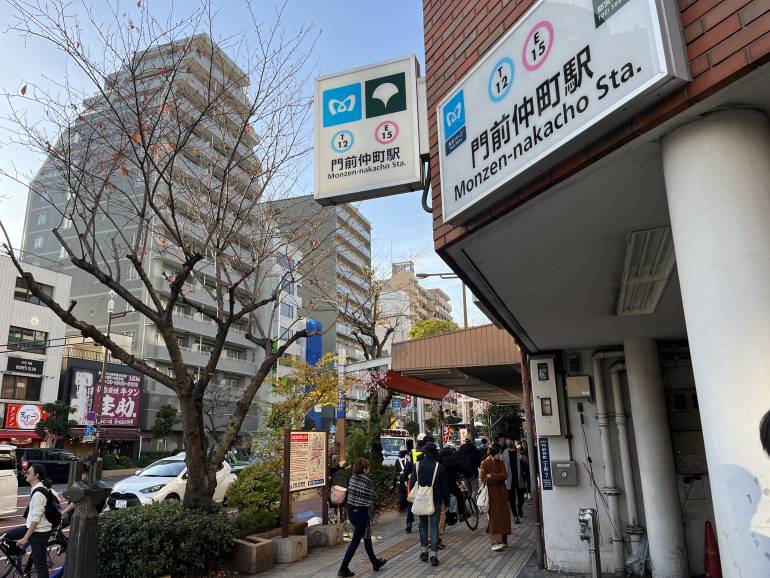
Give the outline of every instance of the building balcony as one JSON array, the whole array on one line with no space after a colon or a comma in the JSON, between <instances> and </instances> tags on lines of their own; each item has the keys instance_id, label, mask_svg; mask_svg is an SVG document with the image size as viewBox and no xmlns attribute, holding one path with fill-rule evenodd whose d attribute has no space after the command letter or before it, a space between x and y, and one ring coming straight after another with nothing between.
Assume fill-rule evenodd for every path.
<instances>
[{"instance_id":1,"label":"building balcony","mask_svg":"<svg viewBox=\"0 0 770 578\"><path fill-rule=\"evenodd\" d=\"M247 360L229 357L226 352L223 352L217 365L217 370L236 374L253 376L256 371L256 362ZM210 357L209 353L191 348L182 347L182 354L185 365L193 367L203 367L208 364ZM145 356L149 359L170 363L170 356L165 345L157 344L149 344L145 350Z\"/></svg>"},{"instance_id":2,"label":"building balcony","mask_svg":"<svg viewBox=\"0 0 770 578\"><path fill-rule=\"evenodd\" d=\"M196 335L202 335L214 339L216 336L218 329L217 325L211 320L197 312L192 314L173 312L173 320L175 329ZM226 342L237 344L243 346L254 347L253 343L246 339L245 332L237 329L231 328L226 337Z\"/></svg>"}]
</instances>

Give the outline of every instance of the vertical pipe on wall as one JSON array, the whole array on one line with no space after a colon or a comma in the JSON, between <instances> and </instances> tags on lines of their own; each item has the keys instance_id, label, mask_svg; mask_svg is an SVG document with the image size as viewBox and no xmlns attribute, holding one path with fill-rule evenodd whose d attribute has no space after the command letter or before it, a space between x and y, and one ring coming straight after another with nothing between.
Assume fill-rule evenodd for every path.
<instances>
[{"instance_id":1,"label":"vertical pipe on wall","mask_svg":"<svg viewBox=\"0 0 770 578\"><path fill-rule=\"evenodd\" d=\"M598 425L600 437L605 486L601 490L607 497L610 522L611 540L613 550L612 567L616 574L622 573L624 568L624 549L622 536L618 498L620 491L616 484L613 455L611 450L609 426L609 415L607 409L603 370L603 359L623 357L623 351L611 351L607 352L596 352L592 357L592 361Z\"/></svg>"}]
</instances>

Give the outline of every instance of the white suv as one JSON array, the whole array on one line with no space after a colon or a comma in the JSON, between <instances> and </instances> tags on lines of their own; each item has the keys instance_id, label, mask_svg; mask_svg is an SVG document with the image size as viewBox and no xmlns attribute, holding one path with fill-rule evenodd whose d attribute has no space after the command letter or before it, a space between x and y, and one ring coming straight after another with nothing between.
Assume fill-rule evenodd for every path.
<instances>
[{"instance_id":1,"label":"white suv","mask_svg":"<svg viewBox=\"0 0 770 578\"><path fill-rule=\"evenodd\" d=\"M166 500L183 500L187 481L187 470L184 451L182 453L159 460L134 475L115 484L112 492L107 501L107 508L112 509L118 509L138 505L144 505ZM229 486L235 479L235 475L227 462L222 462L217 472L217 486L213 497L214 501L222 501Z\"/></svg>"}]
</instances>

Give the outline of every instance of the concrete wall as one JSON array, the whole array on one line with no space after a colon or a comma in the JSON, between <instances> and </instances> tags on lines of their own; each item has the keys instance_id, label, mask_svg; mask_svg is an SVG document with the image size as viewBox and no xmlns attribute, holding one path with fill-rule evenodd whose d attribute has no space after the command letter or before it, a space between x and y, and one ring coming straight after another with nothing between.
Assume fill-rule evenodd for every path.
<instances>
[{"instance_id":1,"label":"concrete wall","mask_svg":"<svg viewBox=\"0 0 770 578\"><path fill-rule=\"evenodd\" d=\"M546 560L548 569L556 571L589 573L590 565L587 543L579 539L577 516L580 508L590 507L598 510L600 519L602 567L605 572L612 571L611 525L601 488L606 485L602 463L601 448L595 403L586 399L571 399L565 405L568 425L560 437L550 436L549 441L551 460L570 460L570 442L566 437L567 433L572 435L572 458L577 462L578 486L554 486L553 490L544 490L542 494ZM619 498L622 527L627 523L625 493L620 467L620 458L615 427L612 420L609 428L616 473L616 484L624 489ZM628 422L632 460L640 512L640 521L644 524L643 509L633 433L633 414ZM612 407L613 401L610 385L609 365L613 362L609 359L605 364L604 376L606 387L605 395L608 409ZM591 350L580 351L582 365L581 374L593 376L591 369ZM578 409L578 402L583 404L583 427ZM593 470L596 487L590 480L589 469ZM627 384L624 379L623 388L627 398Z\"/></svg>"}]
</instances>

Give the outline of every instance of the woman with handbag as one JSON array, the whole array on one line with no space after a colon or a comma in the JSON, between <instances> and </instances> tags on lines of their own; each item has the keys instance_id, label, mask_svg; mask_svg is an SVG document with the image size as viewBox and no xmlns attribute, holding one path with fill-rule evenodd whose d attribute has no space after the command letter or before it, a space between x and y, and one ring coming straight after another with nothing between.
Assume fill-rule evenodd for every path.
<instances>
[{"instance_id":1,"label":"woman with handbag","mask_svg":"<svg viewBox=\"0 0 770 578\"><path fill-rule=\"evenodd\" d=\"M347 495L348 517L354 529L353 535L337 575L343 577L351 577L355 575L348 566L363 538L366 552L372 564L374 571L378 571L386 563L386 559L378 559L374 553L371 536L371 523L375 510L375 500L376 496L371 479L369 478L370 464L366 458L360 457L354 462L351 477L349 481Z\"/></svg>"},{"instance_id":2,"label":"woman with handbag","mask_svg":"<svg viewBox=\"0 0 770 578\"><path fill-rule=\"evenodd\" d=\"M507 536L511 531L511 518L508 501L508 494L505 483L508 475L505 464L501 460L501 448L497 443L489 447L489 456L481 462L480 480L485 486L488 501L489 535L493 551L498 551L504 549Z\"/></svg>"},{"instance_id":3,"label":"woman with handbag","mask_svg":"<svg viewBox=\"0 0 770 578\"><path fill-rule=\"evenodd\" d=\"M424 455L422 460L416 464L416 483L411 492L408 499L412 504L412 512L419 517L419 523L421 550L420 561L427 562L429 558L429 547L431 551L430 558L431 566L438 566L439 526L442 505L449 507L450 497L448 482L445 470L438 462L438 453L435 443L429 441L423 448ZM430 542L428 534L430 529Z\"/></svg>"}]
</instances>

